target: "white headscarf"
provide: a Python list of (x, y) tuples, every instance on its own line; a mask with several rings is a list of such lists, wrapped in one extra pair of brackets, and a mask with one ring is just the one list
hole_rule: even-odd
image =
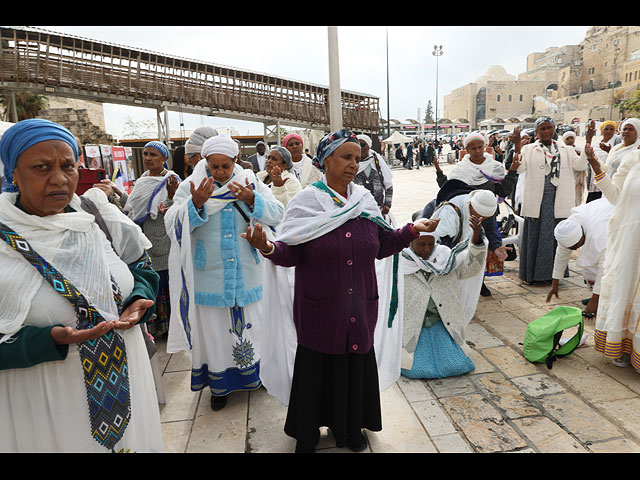
[(228, 135), (224, 134), (219, 134), (206, 140), (203, 145), (201, 155), (205, 158), (213, 154), (222, 154), (234, 159), (239, 153), (238, 144)]
[(606, 160), (605, 164), (607, 167), (607, 174), (611, 179), (619, 167), (622, 160), (626, 155), (640, 146), (640, 120), (636, 118), (630, 118), (621, 123), (620, 132), (628, 124), (632, 125), (638, 134), (636, 141), (632, 145), (626, 146), (622, 142), (612, 147)]
[(475, 212), (484, 217), (490, 217), (495, 214), (497, 207), (497, 198), (495, 194), (488, 190), (475, 190), (469, 193), (469, 201)]
[(567, 219), (558, 223), (554, 230), (554, 235), (559, 245), (565, 248), (569, 248), (578, 243), (582, 237), (583, 233), (581, 224), (571, 219)]

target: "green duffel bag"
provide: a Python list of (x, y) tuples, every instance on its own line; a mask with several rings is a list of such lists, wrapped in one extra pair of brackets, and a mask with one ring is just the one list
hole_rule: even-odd
[[(576, 307), (560, 306), (531, 322), (527, 327), (524, 339), (524, 357), (532, 363), (544, 362), (550, 370), (554, 361), (558, 358), (568, 355), (577, 348), (584, 332), (584, 320), (582, 310)], [(559, 345), (563, 331), (578, 326), (578, 332), (562, 346)]]

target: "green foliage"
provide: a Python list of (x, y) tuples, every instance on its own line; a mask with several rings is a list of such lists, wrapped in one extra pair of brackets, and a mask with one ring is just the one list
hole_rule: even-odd
[(636, 89), (626, 100), (621, 100), (618, 104), (620, 108), (622, 114), (623, 112), (625, 117), (634, 116), (638, 116), (640, 113), (640, 89)]
[[(16, 92), (15, 95), (16, 105), (16, 109), (18, 117), (18, 121), (37, 117), (41, 111), (45, 109), (47, 104), (47, 98), (48, 97), (27, 92)], [(3, 108), (4, 112), (4, 116), (6, 120), (14, 120), (10, 117), (11, 113), (10, 107), (11, 103), (11, 95), (0, 95), (0, 104)]]

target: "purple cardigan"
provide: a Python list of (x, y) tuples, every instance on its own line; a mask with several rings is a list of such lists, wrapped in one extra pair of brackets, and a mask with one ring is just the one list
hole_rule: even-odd
[(410, 225), (388, 232), (369, 220), (358, 218), (348, 221), (331, 232), (303, 244), (291, 246), (281, 242), (274, 242), (275, 252), (267, 256), (274, 264), (286, 267), (295, 267), (295, 284), (293, 310), (293, 317), (297, 333), (298, 343), (303, 346), (327, 354), (339, 354), (350, 353), (365, 354), (372, 348), (378, 312), (378, 292), (375, 265), (375, 260), (390, 256), (409, 246), (416, 237)]

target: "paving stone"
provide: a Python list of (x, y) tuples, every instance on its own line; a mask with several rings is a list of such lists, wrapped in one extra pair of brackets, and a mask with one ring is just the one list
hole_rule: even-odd
[(192, 426), (192, 422), (190, 419), (185, 421), (171, 421), (162, 423), (162, 433), (163, 453), (183, 453), (185, 452)]
[(632, 398), (618, 400), (599, 403), (595, 403), (597, 407), (604, 412), (611, 418), (615, 419), (616, 424), (620, 425), (623, 429), (630, 432), (634, 435), (640, 438), (640, 399), (636, 397)]
[(505, 346), (483, 349), (481, 352), (482, 355), (508, 377), (518, 377), (537, 373), (538, 369), (536, 365), (526, 360), (521, 354), (510, 347)]
[(547, 417), (541, 416), (513, 420), (516, 426), (536, 448), (540, 453), (589, 453), (584, 447), (570, 435)]
[(467, 326), (466, 335), (466, 341), (473, 348), (477, 350), (501, 345), (505, 345), (503, 341), (489, 332), (476, 320), (472, 320), (470, 324)]
[(187, 453), (245, 453), (247, 433), (247, 420), (248, 398), (247, 392), (236, 392), (228, 396), (227, 404), (222, 410), (213, 411), (210, 406), (210, 395), (206, 394), (202, 395), (194, 421), (191, 435), (187, 447)]
[(599, 402), (630, 398), (637, 396), (635, 392), (583, 360), (577, 356), (568, 356), (555, 361), (552, 368), (549, 373), (571, 386), (571, 388), (579, 392), (593, 402)]
[(459, 433), (454, 433), (452, 434), (433, 436), (432, 439), (439, 453), (473, 453), (473, 449), (469, 445), (462, 437)]
[(525, 442), (494, 407), (480, 394), (444, 398), (440, 400), (446, 410), (471, 444), (475, 450), (482, 453), (510, 451), (527, 446)]
[(413, 402), (412, 405), (417, 417), (423, 425), (427, 432), (431, 438), (438, 435), (442, 435), (456, 433), (457, 431), (450, 419), (437, 400), (424, 400), (426, 401)]
[(503, 375), (500, 373), (488, 373), (490, 374), (479, 375), (474, 377), (474, 382), (478, 385), (481, 392), (501, 411), (509, 418), (518, 418), (543, 414), (538, 408), (528, 400), (526, 396)]
[(177, 372), (166, 372), (162, 379), (165, 392), (165, 404), (160, 406), (160, 412), (161, 422), (171, 422), (194, 419), (200, 397), (200, 392), (192, 392), (190, 389), (191, 378), (190, 371), (181, 371)]
[(525, 394), (534, 398), (543, 396), (557, 394), (566, 392), (564, 387), (545, 374), (535, 374), (512, 378), (511, 381)]
[(248, 436), (247, 441), (247, 453), (276, 453), (286, 451), (294, 452), (295, 448), (295, 439), (287, 436), (283, 431), (287, 413), (287, 407), (282, 405), (273, 397), (267, 393), (266, 389), (262, 388), (249, 392), (250, 407), (247, 423)]
[(473, 375), (495, 371), (496, 367), (489, 362), (478, 350), (472, 349), (468, 357), (473, 361), (475, 368), (472, 372), (469, 372), (469, 375)]
[(429, 389), (424, 381), (420, 379), (413, 379), (402, 376), (399, 379), (396, 383), (404, 395), (408, 402), (422, 401), (434, 398), (432, 391)]
[(472, 376), (468, 374), (461, 376), (429, 380), (426, 381), (429, 387), (438, 398), (462, 395), (476, 392), (477, 390), (472, 380)]
[(392, 453), (436, 453), (437, 451), (424, 428), (396, 384), (381, 393), (382, 423), (382, 431), (378, 432), (365, 431), (372, 452), (377, 453), (385, 452)]
[(577, 439), (583, 443), (607, 440), (623, 436), (623, 432), (615, 425), (611, 422), (598, 410), (588, 405), (577, 396), (572, 393), (565, 393), (558, 395), (553, 395), (540, 397), (538, 401), (545, 410), (549, 416), (558, 422), (574, 435)]
[(637, 443), (624, 438), (598, 443), (592, 443), (587, 447), (591, 452), (598, 453), (640, 453), (640, 445)]

